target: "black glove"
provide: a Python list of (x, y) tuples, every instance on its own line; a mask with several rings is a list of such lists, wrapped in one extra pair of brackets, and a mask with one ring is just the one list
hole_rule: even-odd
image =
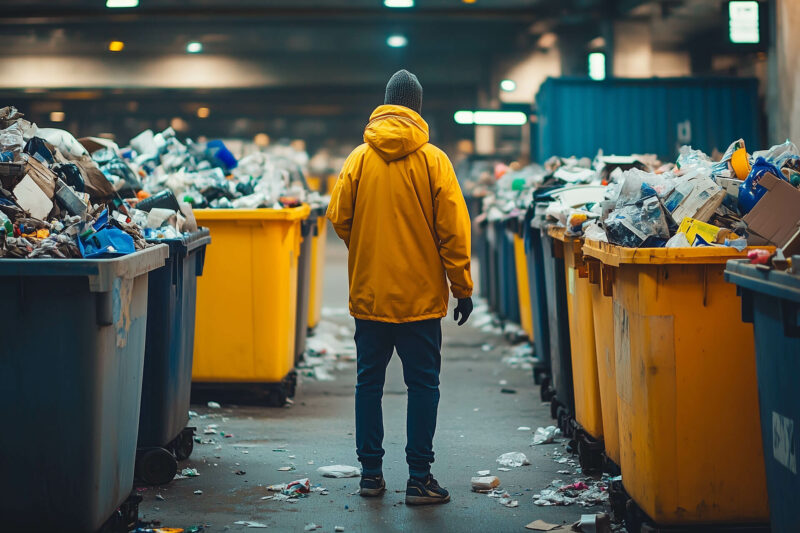
[[(466, 298), (458, 299), (458, 303), (454, 311), (454, 320), (458, 321), (458, 325), (460, 326), (466, 323), (473, 310), (473, 304), (472, 299), (470, 297)], [(462, 317), (459, 321), (459, 314)]]

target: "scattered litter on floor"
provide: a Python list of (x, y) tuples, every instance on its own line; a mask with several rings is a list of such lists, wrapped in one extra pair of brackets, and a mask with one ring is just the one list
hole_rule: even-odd
[(501, 380), (497, 383), (502, 386), (509, 384), (508, 383), (508, 381), (506, 380)]
[(493, 348), (493, 346), (492, 345), (487, 343), (488, 344), (483, 344), (481, 348), (483, 352), (490, 352)]
[(277, 470), (280, 471), (284, 472), (293, 471), (296, 469), (294, 465), (290, 465), (292, 466), (286, 466), (278, 468)]
[(516, 468), (525, 465), (531, 465), (524, 453), (518, 452), (509, 452), (503, 454), (497, 458), (496, 462), (505, 467), (511, 467)]
[(513, 508), (518, 506), (519, 504), (518, 500), (513, 500), (508, 492), (503, 490), (492, 490), (486, 495), (489, 497), (498, 499), (498, 503), (506, 507)]
[(160, 494), (156, 494), (155, 498), (160, 501), (165, 501), (165, 500), (164, 496)]
[(531, 445), (540, 445), (553, 443), (557, 438), (561, 436), (561, 430), (557, 427), (552, 425), (545, 427), (538, 427), (535, 431)]
[(482, 471), (477, 471), (477, 475), (480, 476), (486, 476), (490, 474), (491, 472), (491, 470), (480, 470)]
[(510, 468), (502, 467), (500, 467), (496, 470), (504, 472), (510, 471)]
[(588, 478), (587, 479), (574, 482), (570, 484), (566, 484), (560, 479), (553, 480), (549, 486), (533, 496), (534, 504), (540, 506), (567, 505), (577, 504), (585, 507), (607, 503), (609, 500), (608, 489), (608, 482), (605, 478), (599, 481)]
[(584, 533), (610, 533), (612, 530), (610, 516), (604, 512), (600, 514), (582, 514), (579, 522), (578, 523), (578, 529)]
[(540, 519), (538, 519), (526, 525), (525, 528), (530, 530), (541, 531), (551, 531), (562, 526), (556, 524), (552, 524), (544, 521)]
[(246, 473), (246, 471), (242, 470), (238, 470), (234, 472), (237, 475), (245, 475)]
[(181, 472), (181, 476), (184, 476), (185, 478), (196, 477), (200, 475), (197, 469), (195, 468), (184, 468)]
[(491, 491), (500, 485), (500, 481), (498, 477), (494, 476), (482, 476), (478, 477), (471, 477), (471, 488), (473, 492), (487, 492)]
[(201, 490), (195, 490), (194, 493), (196, 495), (202, 495), (203, 493), (203, 491)]
[(332, 465), (328, 466), (318, 467), (317, 472), (324, 477), (337, 478), (357, 477), (361, 475), (361, 470), (357, 467), (345, 465)]
[(221, 405), (217, 402), (213, 401), (209, 401), (207, 404), (208, 407), (213, 409), (217, 409), (221, 408)]
[(517, 393), (517, 389), (503, 388), (501, 389), (501, 393), (508, 394), (515, 394)]
[(199, 416), (197, 412), (190, 410), (189, 409), (188, 414), (189, 418), (195, 418)]
[(306, 525), (304, 529), (306, 531), (311, 531), (322, 528), (322, 526), (312, 523), (310, 523)]
[(516, 429), (519, 431), (530, 431), (531, 429), (530, 427), (524, 426), (520, 426)]
[(344, 532), (345, 530), (346, 529), (342, 526), (335, 526), (334, 531), (338, 533)]
[(258, 522), (256, 522), (243, 520), (241, 521), (237, 521), (233, 523), (236, 525), (242, 525), (248, 528), (265, 528), (269, 527), (265, 524)]
[(510, 353), (502, 358), (502, 362), (512, 368), (516, 368), (524, 370), (531, 370), (538, 361), (533, 355), (533, 349), (532, 345), (526, 342), (512, 347), (509, 351)]

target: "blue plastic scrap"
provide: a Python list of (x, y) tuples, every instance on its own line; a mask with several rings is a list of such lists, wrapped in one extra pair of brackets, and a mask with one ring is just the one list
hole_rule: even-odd
[(740, 185), (738, 199), (740, 210), (744, 213), (748, 213), (766, 193), (767, 189), (758, 183), (763, 175), (770, 173), (781, 179), (786, 179), (778, 168), (763, 157), (758, 157), (753, 165), (749, 174), (743, 183)]

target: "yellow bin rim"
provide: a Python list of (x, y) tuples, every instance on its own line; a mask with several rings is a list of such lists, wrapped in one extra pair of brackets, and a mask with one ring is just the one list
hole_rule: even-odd
[(199, 221), (232, 220), (277, 220), (294, 221), (303, 219), (309, 216), (311, 209), (307, 203), (297, 207), (281, 209), (264, 208), (256, 209), (212, 209), (210, 208), (194, 210), (195, 218)]
[(556, 226), (550, 226), (548, 229), (548, 235), (553, 238), (562, 242), (575, 241), (582, 241), (585, 239), (583, 237), (571, 236), (566, 236), (566, 227)]
[(630, 248), (589, 239), (585, 239), (583, 249), (585, 255), (599, 260), (604, 264), (610, 266), (619, 266), (623, 264), (662, 265), (689, 264), (725, 264), (728, 260), (746, 258), (749, 251), (759, 249), (775, 251), (775, 247), (768, 246), (748, 247), (742, 252), (730, 247), (693, 247), (671, 248)]

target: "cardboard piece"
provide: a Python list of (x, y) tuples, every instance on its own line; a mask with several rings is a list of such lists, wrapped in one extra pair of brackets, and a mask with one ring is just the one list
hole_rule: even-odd
[(53, 198), (55, 194), (57, 176), (45, 165), (33, 157), (27, 156), (26, 169), (27, 176), (31, 177), (49, 199)]
[(492, 490), (500, 485), (500, 480), (495, 476), (483, 476), (479, 477), (472, 477), (471, 482), (472, 492), (484, 492)]
[(113, 141), (109, 139), (98, 137), (84, 137), (77, 140), (87, 149), (87, 151), (91, 154), (103, 148), (108, 148), (118, 154), (119, 152), (119, 146)]
[(53, 203), (42, 190), (30, 175), (26, 175), (14, 189), (13, 192), (17, 200), (18, 205), (30, 213), (32, 217), (41, 220), (46, 220), (47, 216), (53, 208)]
[(687, 217), (702, 221), (707, 222), (723, 202), (726, 192), (710, 178), (702, 177), (689, 179), (677, 185), (664, 202), (665, 206), (675, 221), (680, 221)]
[(530, 530), (541, 531), (552, 531), (557, 529), (561, 527), (560, 525), (548, 523), (540, 519), (532, 522), (526, 525), (525, 528)]
[(86, 155), (73, 161), (79, 168), (84, 177), (85, 187), (86, 192), (89, 193), (91, 198), (99, 201), (109, 199), (117, 195), (112, 185), (89, 155)]
[[(782, 249), (785, 256), (789, 256), (800, 253), (800, 191), (789, 183), (768, 172), (759, 180), (759, 184), (768, 190), (754, 207), (743, 219), (751, 233), (755, 234), (754, 242), (760, 238)], [(754, 243), (748, 238), (749, 245)]]

